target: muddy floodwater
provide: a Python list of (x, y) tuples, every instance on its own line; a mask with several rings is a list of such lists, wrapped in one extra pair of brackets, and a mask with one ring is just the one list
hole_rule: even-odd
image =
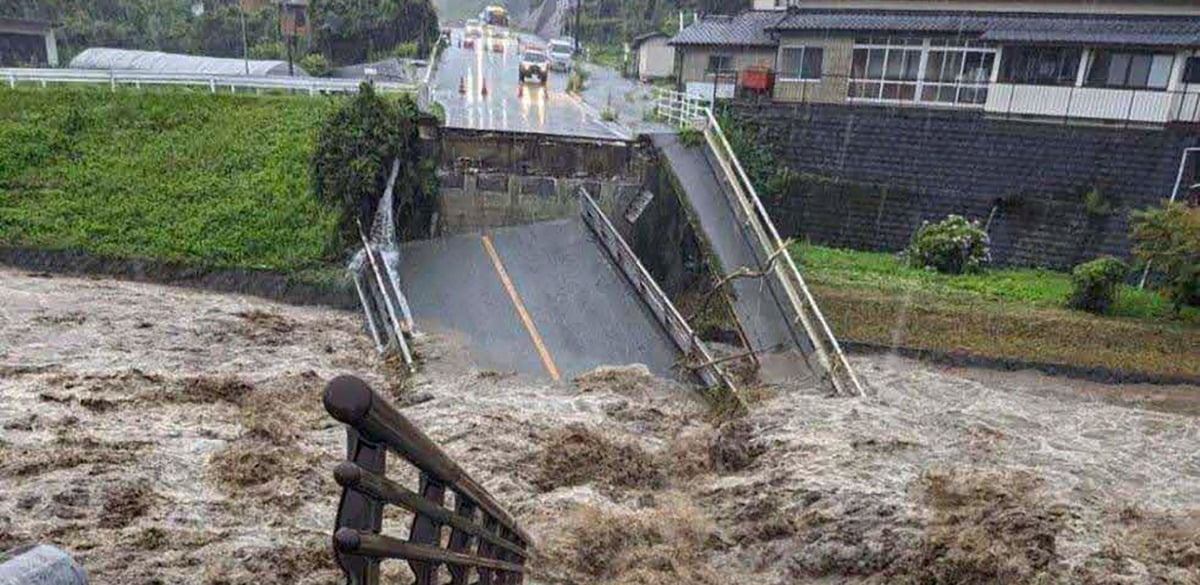
[[(1013, 583), (1200, 584), (1200, 389), (1188, 387), (1106, 386), (1022, 373), (945, 370), (886, 355), (852, 360), (873, 391), (869, 399), (832, 398), (811, 387), (756, 389), (751, 416), (735, 421), (714, 420), (688, 387), (653, 377), (642, 367), (618, 364), (559, 385), (471, 367), (453, 336), (426, 331), (417, 342), (422, 371), (405, 382), (378, 360), (357, 314), (142, 284), (47, 276), (0, 269), (0, 550), (28, 541), (55, 543), (78, 557), (97, 584), (307, 584), (340, 582), (327, 551), (337, 494), (331, 471), (343, 449), (344, 434), (319, 405), (324, 383), (337, 374), (356, 373), (386, 394), (510, 510), (538, 542), (532, 582), (596, 584)], [(405, 518), (395, 517), (386, 529), (403, 535)], [(388, 575), (406, 571), (392, 563)]]

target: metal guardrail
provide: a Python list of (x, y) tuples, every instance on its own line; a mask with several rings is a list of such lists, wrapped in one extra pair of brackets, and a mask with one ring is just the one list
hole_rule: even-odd
[(434, 44), (431, 52), (423, 79), (418, 92), (418, 105), (421, 110), (428, 112), (434, 102), (435, 104), (433, 85), (434, 76), (439, 66), (442, 49), (442, 39)]
[(726, 392), (733, 398), (735, 410), (743, 413), (747, 411), (747, 406), (736, 386), (714, 358), (711, 353), (643, 265), (587, 190), (581, 187), (579, 191), (581, 214), (585, 223), (595, 233), (610, 256), (621, 270), (682, 354), (695, 366), (694, 370), (707, 388)]
[[(351, 585), (379, 585), (381, 562), (386, 559), (407, 560), (418, 585), (438, 585), (440, 567), (445, 566), (454, 584), (470, 583), (504, 585), (522, 584), (533, 541), (487, 491), (454, 462), (434, 442), (363, 381), (350, 375), (332, 379), (324, 394), (324, 406), (332, 417), (347, 425), (348, 459), (336, 467), (334, 477), (343, 490), (338, 509), (333, 540), (336, 560)], [(410, 463), (419, 473), (419, 488), (414, 491), (387, 477), (386, 460), (389, 451)], [(406, 539), (383, 533), (384, 506), (396, 506), (411, 512), (412, 518)], [(453, 495), (453, 507), (447, 505), (447, 491)], [(448, 540), (442, 533), (449, 527)]]
[[(399, 350), (409, 371), (414, 371), (415, 363), (406, 336), (414, 332), (415, 324), (408, 302), (399, 285), (399, 278), (379, 247), (374, 246), (360, 228), (360, 238), (363, 245), (360, 265), (351, 267), (350, 274), (363, 309), (368, 329), (378, 349), (382, 353), (392, 346)], [(385, 193), (381, 201), (390, 201), (400, 168), (400, 162), (397, 158), (393, 163)]]
[[(44, 87), (50, 84), (107, 84), (115, 91), (118, 86), (189, 86), (206, 88), (213, 93), (225, 90), (235, 93), (238, 89), (253, 90), (282, 90), (313, 95), (336, 93), (357, 93), (361, 80), (349, 80), (316, 78), (160, 73), (156, 72), (71, 69), (43, 69), (5, 68), (0, 70), (0, 80), (6, 81), (14, 89), (19, 83), (35, 83)], [(374, 89), (381, 92), (419, 92), (419, 86), (414, 84), (374, 81)]]
[(661, 96), (665, 102), (678, 101), (685, 104), (663, 104), (657, 107), (657, 111), (676, 112), (697, 112), (696, 118), (674, 117), (678, 126), (702, 129), (709, 151), (715, 158), (730, 189), (722, 189), (730, 198), (730, 204), (744, 227), (748, 228), (759, 247), (757, 251), (768, 265), (769, 273), (780, 286), (788, 302), (779, 304), (792, 325), (800, 324), (813, 347), (818, 363), (837, 393), (864, 395), (864, 390), (793, 260), (757, 193), (710, 108), (703, 105), (705, 101), (688, 95), (672, 92)]

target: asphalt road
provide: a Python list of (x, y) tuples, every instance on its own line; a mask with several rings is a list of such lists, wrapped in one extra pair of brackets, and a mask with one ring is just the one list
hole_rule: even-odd
[[(761, 257), (735, 214), (711, 165), (701, 148), (689, 148), (680, 143), (678, 134), (651, 134), (654, 145), (659, 148), (678, 180), (708, 242), (726, 275), (744, 267), (761, 271), (766, 259)], [(769, 350), (772, 355), (760, 356), (762, 364), (760, 375), (767, 381), (784, 382), (808, 379), (812, 375), (797, 347), (809, 347), (807, 340), (797, 338), (797, 332), (789, 329), (787, 319), (780, 309), (778, 292), (764, 279), (736, 279), (731, 284), (734, 301), (734, 310), (754, 350)]]
[(678, 352), (581, 220), (571, 219), (494, 230), (484, 235), (467, 235), (410, 243), (403, 246), (400, 279), (419, 327), (427, 327), (459, 336), (469, 349), (473, 361), (481, 368), (566, 379), (603, 365), (645, 364), (655, 373), (671, 377)]
[(443, 106), (446, 114), (446, 125), (450, 127), (525, 132), (614, 139), (629, 139), (629, 132), (619, 125), (602, 121), (598, 110), (566, 92), (567, 73), (552, 72), (545, 87), (535, 81), (519, 82), (519, 39), (545, 44), (535, 37), (513, 33), (508, 38), (484, 37), (476, 40), (474, 49), (462, 48), (463, 29), (453, 29), (451, 43), (444, 53), (433, 83), (434, 99)]

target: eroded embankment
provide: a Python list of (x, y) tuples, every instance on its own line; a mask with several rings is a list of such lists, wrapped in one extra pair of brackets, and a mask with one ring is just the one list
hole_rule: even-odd
[(337, 495), (330, 471), (343, 449), (343, 433), (320, 409), (323, 383), (336, 374), (356, 373), (396, 399), (410, 416), (509, 508), (538, 540), (537, 583), (638, 583), (1195, 583), (1200, 576), (1200, 427), (1193, 416), (1140, 410), (1132, 400), (1111, 405), (1062, 381), (1026, 374), (1015, 384), (999, 373), (974, 381), (897, 358), (875, 357), (854, 360), (878, 394), (867, 400), (834, 399), (802, 388), (775, 389), (755, 404), (752, 416), (737, 422), (713, 422), (689, 390), (631, 367), (597, 371), (561, 387), (469, 367), (451, 337), (429, 334), (418, 343), (424, 372), (404, 384), (390, 384), (354, 314), (132, 283), (29, 276), (3, 269), (0, 291), (0, 549), (27, 538), (60, 544), (82, 558), (97, 583), (337, 583), (326, 547)]

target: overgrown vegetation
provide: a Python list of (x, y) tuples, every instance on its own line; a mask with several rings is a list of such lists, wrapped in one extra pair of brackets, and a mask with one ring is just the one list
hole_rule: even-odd
[(1074, 269), (1071, 276), (1072, 291), (1067, 305), (1072, 308), (1099, 314), (1105, 313), (1115, 300), (1119, 290), (1129, 271), (1128, 264), (1110, 256), (1106, 256), (1081, 264)]
[(950, 275), (909, 267), (889, 253), (851, 251), (796, 243), (791, 249), (839, 338), (869, 343), (991, 358), (1092, 367), (1171, 376), (1200, 376), (1200, 362), (1194, 359), (1195, 348), (1200, 346), (1200, 309), (1185, 306), (1176, 317), (1171, 301), (1156, 293), (1122, 284), (1106, 315), (1100, 316), (1070, 310), (1064, 305), (1073, 290), (1069, 274), (1039, 269), (992, 269), (977, 274)]
[(394, 159), (401, 163), (394, 190), (394, 204), (400, 237), (404, 238), (423, 226), (421, 219), (431, 212), (437, 187), (434, 165), (422, 155), (418, 130), (419, 109), (409, 95), (394, 100), (376, 94), (369, 84), (363, 84), (358, 94), (344, 103), (323, 126), (312, 162), (314, 190), (321, 200), (342, 210), (338, 231), (338, 249), (354, 248), (359, 239), (359, 228), (369, 229), (387, 184)]
[(932, 223), (925, 221), (915, 233), (909, 246), (904, 253), (904, 257), (910, 266), (949, 274), (978, 273), (989, 260), (989, 239), (987, 234), (978, 223), (953, 214), (941, 221)]
[[(688, 23), (694, 14), (733, 14), (750, 7), (750, 0), (683, 0), (676, 2), (663, 2), (659, 0), (600, 0), (583, 4), (578, 37), (588, 48), (589, 55), (594, 62), (619, 69), (624, 59), (624, 44), (641, 34), (653, 31), (662, 31), (672, 35), (679, 30), (679, 12), (684, 12)], [(575, 19), (574, 10), (568, 10), (563, 19), (566, 34), (574, 36)]]
[(314, 53), (304, 57), (300, 62), (300, 66), (311, 75), (319, 77), (325, 77), (330, 75), (332, 71), (332, 67), (328, 60), (322, 55), (318, 53)]
[[(236, 3), (206, 1), (204, 14), (193, 16), (190, 1), (172, 0), (10, 0), (0, 4), (0, 17), (48, 19), (61, 25), (56, 29), (62, 57), (68, 59), (88, 47), (110, 47), (199, 54), (221, 57), (241, 57), (243, 52), (242, 19), (244, 15), (250, 57), (260, 59), (281, 59), (286, 57), (286, 48), (281, 37), (277, 4), (265, 3), (264, 9), (241, 11)], [(429, 0), (313, 0), (310, 4), (309, 26), (313, 32), (312, 44), (298, 38), (296, 59), (310, 52), (320, 52), (333, 63), (344, 64), (364, 61), (371, 57), (387, 57), (397, 45), (408, 44), (418, 47), (420, 54), (427, 54), (438, 35), (437, 16)]]
[(1149, 264), (1161, 277), (1161, 288), (1173, 302), (1176, 312), (1180, 312), (1185, 304), (1200, 305), (1200, 208), (1193, 208), (1180, 203), (1170, 203), (1161, 208), (1136, 212), (1132, 215), (1134, 254), (1142, 261)]
[(297, 270), (318, 266), (329, 260), (339, 214), (337, 208), (323, 204), (311, 193), (308, 166), (321, 122), (334, 109), (332, 100), (218, 95), (181, 90), (112, 92), (106, 87), (0, 90), (0, 245), (74, 249), (115, 257), (148, 257), (209, 265)]

